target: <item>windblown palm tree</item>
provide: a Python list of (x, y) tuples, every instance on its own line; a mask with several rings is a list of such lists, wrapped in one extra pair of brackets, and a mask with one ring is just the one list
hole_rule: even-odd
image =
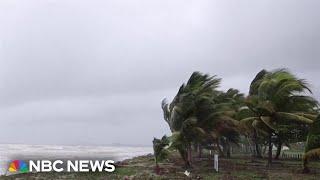
[(218, 100), (219, 95), (222, 95), (216, 89), (220, 83), (220, 79), (213, 76), (204, 75), (198, 72), (194, 72), (191, 76), (187, 83), (182, 85), (179, 90), (173, 101), (169, 104), (164, 99), (162, 102), (162, 107), (164, 114), (164, 118), (168, 124), (173, 134), (173, 141), (172, 146), (177, 148), (186, 164), (187, 168), (191, 166), (191, 147), (192, 143), (199, 142), (209, 139), (213, 142), (219, 144), (219, 138), (223, 136), (227, 137), (232, 141), (236, 141), (236, 125), (234, 120), (229, 116), (230, 110), (225, 104)]
[(172, 146), (177, 148), (186, 164), (187, 168), (191, 166), (191, 144), (198, 139), (199, 140), (201, 136), (205, 136), (205, 131), (198, 124), (200, 120), (198, 115), (200, 111), (205, 111), (206, 106), (202, 106), (204, 103), (210, 105), (210, 102), (215, 94), (216, 89), (220, 83), (220, 79), (216, 78), (215, 76), (211, 77), (207, 75), (204, 75), (198, 72), (194, 72), (189, 79), (187, 83), (182, 85), (179, 90), (177, 94), (173, 100), (170, 104), (166, 103), (166, 99), (162, 101), (162, 107), (164, 114), (164, 118), (168, 124), (172, 132), (174, 137)]
[(242, 122), (253, 127), (257, 131), (261, 134), (268, 136), (268, 143), (269, 147), (268, 152), (268, 166), (270, 166), (272, 159), (272, 138), (277, 136), (279, 132), (279, 126), (282, 125), (295, 123), (298, 124), (312, 124), (314, 119), (313, 113), (318, 104), (316, 100), (309, 96), (305, 95), (306, 92), (312, 93), (304, 79), (299, 79), (285, 69), (281, 69), (270, 72), (263, 70), (257, 74), (250, 87), (250, 91), (247, 100), (247, 105), (254, 114), (254, 116), (242, 120)]
[(167, 157), (169, 152), (168, 152), (167, 148), (169, 145), (169, 140), (167, 136), (164, 136), (160, 139), (154, 138), (153, 142), (154, 158), (155, 156), (156, 170), (157, 174), (159, 174), (159, 170), (160, 170), (158, 163), (163, 160)]
[(305, 153), (303, 157), (303, 164), (304, 168), (303, 172), (306, 173), (310, 172), (308, 165), (309, 160), (313, 158), (319, 158), (320, 156), (320, 115), (319, 115), (312, 125), (309, 132), (307, 140), (305, 149)]
[[(238, 89), (232, 89), (232, 88), (224, 92), (220, 92), (216, 98), (214, 99), (215, 105), (220, 108), (216, 108), (216, 113), (217, 111), (220, 116), (216, 117), (216, 121), (222, 120), (220, 126), (224, 126), (224, 128), (218, 128), (218, 126), (214, 127), (214, 132), (219, 132), (221, 139), (220, 141), (222, 142), (224, 152), (223, 156), (224, 156), (226, 152), (228, 158), (231, 156), (230, 149), (230, 143), (238, 144), (236, 143), (238, 143), (240, 139), (239, 128), (238, 115), (241, 109), (245, 105), (244, 102), (244, 95), (237, 90)], [(221, 130), (221, 132), (218, 131)]]

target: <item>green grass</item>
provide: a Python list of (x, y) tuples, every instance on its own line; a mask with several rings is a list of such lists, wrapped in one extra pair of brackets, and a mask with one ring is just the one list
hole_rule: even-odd
[(223, 175), (224, 174), (214, 173), (210, 173), (212, 174), (208, 174), (203, 177), (204, 179), (205, 180), (221, 179), (222, 179)]
[(124, 167), (120, 168), (117, 168), (114, 173), (118, 174), (116, 175), (125, 176), (130, 176), (135, 174), (136, 172), (137, 174), (137, 169), (133, 167)]
[(265, 179), (264, 177), (260, 175), (256, 172), (252, 171), (247, 171), (247, 170), (245, 171), (240, 171), (232, 172), (231, 174), (232, 176), (237, 178), (240, 179), (246, 180), (247, 179)]

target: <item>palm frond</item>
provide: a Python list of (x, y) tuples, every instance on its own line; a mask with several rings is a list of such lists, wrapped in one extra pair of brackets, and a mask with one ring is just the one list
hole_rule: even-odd
[(300, 116), (292, 113), (281, 112), (277, 112), (276, 115), (278, 119), (282, 120), (286, 120), (290, 121), (290, 120), (298, 122), (298, 123), (311, 124), (313, 123), (313, 120), (305, 117), (304, 116)]
[(315, 159), (320, 157), (320, 146), (319, 148), (313, 149), (307, 152), (303, 155), (303, 161), (307, 161), (307, 160), (315, 158), (313, 159)]
[(261, 116), (260, 118), (263, 123), (271, 129), (271, 130), (276, 131), (276, 129), (272, 123), (272, 121), (271, 117), (267, 116)]
[(255, 121), (259, 121), (261, 119), (258, 117), (250, 117), (240, 120), (240, 125), (250, 127), (252, 127), (253, 122)]

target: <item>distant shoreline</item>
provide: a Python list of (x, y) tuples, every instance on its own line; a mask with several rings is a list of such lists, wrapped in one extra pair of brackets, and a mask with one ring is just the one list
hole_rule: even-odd
[(83, 145), (79, 144), (46, 144), (28, 143), (0, 143), (0, 147), (2, 145), (22, 145), (39, 146), (62, 146), (81, 147), (152, 147), (152, 144), (147, 145), (133, 144), (123, 144), (119, 143), (103, 144), (81, 144)]
[(46, 160), (44, 159), (53, 160), (59, 159), (64, 160), (76, 160), (80, 159), (97, 160), (114, 160), (115, 162), (124, 160), (143, 155), (153, 153), (152, 147), (139, 147), (119, 146), (113, 145), (115, 146), (67, 146), (41, 145), (9, 144), (0, 144), (0, 176), (6, 173), (9, 163), (14, 160), (26, 160), (30, 159), (37, 160)]

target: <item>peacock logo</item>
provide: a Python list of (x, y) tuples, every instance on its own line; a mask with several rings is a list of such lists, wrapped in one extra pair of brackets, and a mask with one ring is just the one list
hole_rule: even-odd
[(10, 163), (9, 168), (9, 172), (23, 172), (21, 173), (27, 172), (29, 171), (28, 166), (26, 162), (21, 160), (14, 160)]

